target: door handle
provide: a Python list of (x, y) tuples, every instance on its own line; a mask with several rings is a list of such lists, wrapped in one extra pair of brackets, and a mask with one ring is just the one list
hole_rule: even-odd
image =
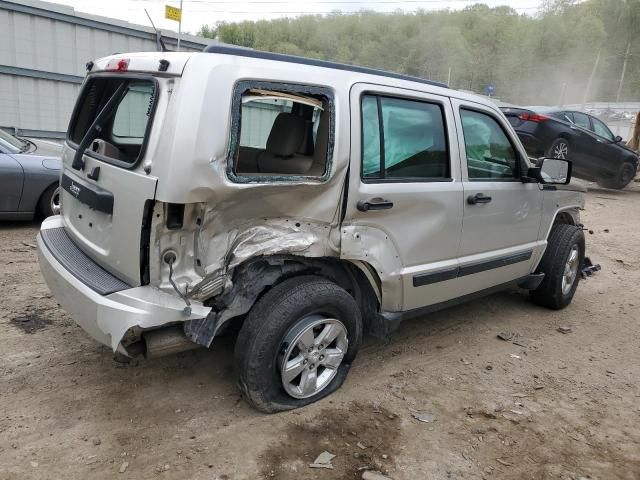
[(367, 201), (359, 201), (357, 205), (357, 210), (364, 212), (375, 210), (384, 210), (391, 209), (394, 204), (390, 201), (385, 199), (379, 198), (375, 198)]
[(482, 193), (478, 193), (475, 195), (471, 195), (467, 197), (467, 203), (471, 205), (482, 204), (484, 204), (488, 203), (492, 201), (492, 197), (490, 196), (486, 196)]

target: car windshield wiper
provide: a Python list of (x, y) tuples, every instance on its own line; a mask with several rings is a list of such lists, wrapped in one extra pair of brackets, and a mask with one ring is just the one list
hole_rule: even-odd
[(90, 143), (102, 132), (104, 123), (108, 120), (115, 111), (117, 107), (128, 91), (128, 81), (125, 81), (120, 84), (104, 106), (91, 125), (82, 139), (75, 154), (72, 164), (72, 168), (76, 170), (84, 169), (84, 162), (82, 158)]

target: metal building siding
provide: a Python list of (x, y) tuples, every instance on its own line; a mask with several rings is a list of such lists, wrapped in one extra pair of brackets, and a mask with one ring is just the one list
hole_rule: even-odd
[[(85, 66), (88, 61), (116, 53), (142, 51), (158, 51), (155, 37), (148, 28), (110, 19), (77, 13), (71, 7), (49, 4), (32, 0), (16, 1), (0, 0), (0, 127), (18, 128), (26, 134), (62, 136), (66, 129), (73, 106), (86, 70)], [(185, 35), (182, 51), (199, 51), (207, 44), (208, 40)], [(176, 40), (168, 37), (164, 41), (169, 45)]]
[(242, 105), (242, 120), (240, 145), (257, 148), (265, 148), (269, 134), (276, 118), (279, 113), (291, 110), (291, 102), (287, 102), (268, 100), (263, 100), (259, 101), (255, 101)]
[(92, 28), (15, 12), (1, 11), (0, 28), (2, 32), (0, 48), (0, 64), (18, 66), (24, 68), (82, 76), (85, 72), (85, 65), (88, 61), (118, 52), (141, 51), (157, 51), (156, 43), (153, 41)]

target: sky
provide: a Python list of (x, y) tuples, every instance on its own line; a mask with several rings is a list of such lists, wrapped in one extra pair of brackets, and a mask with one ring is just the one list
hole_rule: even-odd
[[(419, 9), (429, 10), (450, 8), (459, 9), (477, 3), (483, 3), (491, 6), (508, 5), (524, 14), (535, 14), (543, 0), (404, 0), (398, 1), (376, 0), (355, 0), (351, 2), (328, 0), (291, 1), (283, 0), (245, 0), (229, 1), (207, 0), (183, 0), (183, 14), (182, 31), (195, 34), (203, 24), (214, 24), (219, 21), (233, 21), (270, 19), (287, 16), (291, 17), (303, 14), (319, 14), (339, 10), (343, 12), (356, 12), (363, 9), (385, 12), (400, 10), (407, 12), (414, 12)], [(72, 6), (78, 11), (120, 19), (139, 24), (150, 26), (144, 10), (147, 9), (157, 29), (178, 31), (178, 23), (164, 18), (164, 5), (179, 6), (179, 0), (111, 0), (107, 1), (95, 0), (48, 0), (52, 2)]]

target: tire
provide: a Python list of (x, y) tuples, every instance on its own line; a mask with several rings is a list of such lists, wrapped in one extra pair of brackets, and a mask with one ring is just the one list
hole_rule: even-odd
[(564, 138), (558, 138), (552, 143), (547, 152), (547, 157), (561, 159), (568, 159), (570, 151), (570, 146), (568, 141)]
[[(552, 227), (546, 250), (536, 272), (545, 274), (544, 279), (537, 289), (532, 291), (531, 295), (534, 302), (548, 308), (557, 310), (562, 309), (571, 303), (581, 277), (581, 269), (585, 253), (585, 240), (583, 232), (579, 227), (565, 224), (557, 224)], [(571, 273), (570, 282), (568, 273)], [(569, 262), (573, 257), (573, 262)]]
[[(267, 413), (273, 413), (305, 406), (329, 395), (341, 386), (359, 349), (362, 339), (362, 323), (360, 309), (352, 296), (336, 284), (322, 277), (305, 276), (287, 279), (270, 290), (253, 306), (239, 333), (234, 352), (239, 386), (246, 400), (257, 410)], [(324, 346), (319, 340), (323, 338), (320, 333), (310, 342), (307, 333), (316, 331), (341, 332), (339, 336)], [(306, 368), (318, 375), (313, 385), (323, 388), (313, 391), (295, 390), (295, 383), (309, 385), (302, 378), (313, 378)], [(302, 368), (298, 376), (285, 383), (283, 369), (287, 359), (291, 359), (288, 363)], [(337, 368), (326, 368), (321, 362), (324, 354), (337, 364)], [(301, 334), (308, 343), (313, 345), (314, 351), (298, 349), (298, 345), (303, 345), (303, 338), (297, 339)], [(340, 351), (344, 355), (339, 363)], [(329, 330), (324, 329), (330, 324)]]
[(618, 189), (622, 189), (626, 187), (634, 178), (636, 174), (637, 167), (632, 164), (628, 162), (624, 162), (620, 169), (613, 178), (609, 179), (599, 179), (597, 182), (599, 185), (605, 188)]
[(38, 208), (39, 213), (45, 218), (53, 215), (57, 215), (60, 211), (60, 187), (57, 183), (48, 187), (42, 195), (39, 201)]

